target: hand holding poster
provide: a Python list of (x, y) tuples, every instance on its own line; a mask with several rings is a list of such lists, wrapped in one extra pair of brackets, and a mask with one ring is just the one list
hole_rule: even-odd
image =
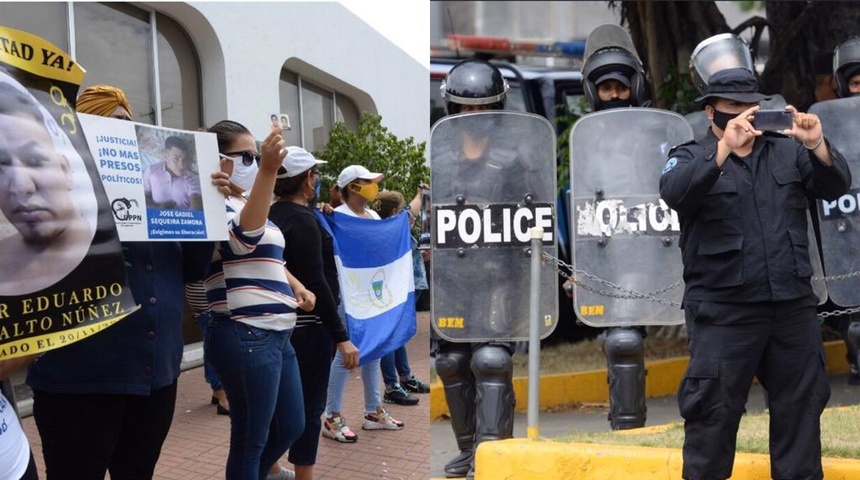
[(17, 30), (0, 27), (0, 118), (0, 266), (0, 360), (43, 352), (81, 340), (117, 322), (135, 309), (131, 293), (127, 288), (122, 254), (108, 204), (74, 110), (74, 99), (85, 72), (63, 52), (41, 38)]
[(121, 240), (126, 241), (171, 240), (223, 240), (227, 238), (224, 198), (211, 183), (209, 174), (219, 170), (217, 140), (213, 133), (193, 132), (145, 125), (103, 116), (79, 114), (79, 118), (106, 191)]

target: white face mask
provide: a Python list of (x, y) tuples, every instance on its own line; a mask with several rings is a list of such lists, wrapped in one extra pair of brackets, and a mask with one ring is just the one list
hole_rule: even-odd
[(235, 163), (234, 161), (233, 172), (229, 180), (236, 186), (244, 190), (250, 190), (253, 185), (258, 169), (256, 162), (252, 162), (250, 166), (245, 166), (241, 160)]

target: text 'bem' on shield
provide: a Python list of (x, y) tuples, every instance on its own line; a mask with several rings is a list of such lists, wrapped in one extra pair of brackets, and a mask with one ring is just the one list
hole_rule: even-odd
[(528, 205), (506, 204), (494, 204), (485, 206), (469, 205), (446, 205), (434, 207), (436, 234), (436, 248), (491, 247), (515, 247), (529, 245), (530, 241), (529, 229), (533, 227), (542, 227), (544, 232), (542, 240), (542, 245), (553, 245), (555, 230), (554, 205), (547, 203), (536, 203)]

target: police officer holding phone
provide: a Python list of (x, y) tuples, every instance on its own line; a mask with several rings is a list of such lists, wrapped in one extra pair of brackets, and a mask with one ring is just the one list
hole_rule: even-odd
[(727, 68), (711, 75), (700, 98), (712, 127), (704, 139), (684, 144), (671, 150), (660, 181), (661, 196), (668, 205), (679, 213), (682, 234), (680, 244), (684, 266), (685, 294), (683, 304), (690, 341), (691, 359), (678, 391), (679, 410), (685, 422), (683, 479), (726, 479), (731, 476), (737, 431), (754, 375), (767, 390), (771, 422), (770, 429), (771, 473), (772, 478), (821, 479), (820, 416), (831, 393), (825, 376), (823, 347), (815, 308), (818, 301), (812, 290), (807, 219), (807, 197), (834, 199), (846, 193), (852, 181), (845, 159), (825, 138), (818, 117), (787, 107), (792, 117), (792, 126), (778, 133), (763, 132), (754, 122), (759, 101), (767, 98), (758, 92), (754, 73), (744, 68)]

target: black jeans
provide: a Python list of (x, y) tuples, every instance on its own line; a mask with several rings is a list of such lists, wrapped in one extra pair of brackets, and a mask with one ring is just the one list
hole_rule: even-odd
[(798, 480), (822, 480), (820, 432), (820, 416), (830, 396), (830, 389), (825, 373), (825, 362), (819, 325), (815, 311), (815, 302), (800, 299), (791, 301), (748, 303), (684, 302), (691, 358), (678, 392), (678, 401), (681, 415), (685, 420), (685, 437), (683, 449), (683, 478), (695, 480), (722, 480), (731, 477), (739, 422), (747, 400), (753, 377), (757, 377), (767, 392), (770, 415), (771, 478)]
[(33, 415), (41, 438), (47, 478), (51, 480), (103, 480), (108, 470), (113, 480), (136, 480), (151, 479), (174, 414), (177, 386), (176, 381), (171, 385), (152, 391), (150, 396), (102, 394), (66, 394), (34, 390)]
[(292, 445), (289, 451), (288, 460), (295, 465), (315, 465), (321, 429), (321, 417), (326, 405), (327, 391), (334, 346), (330, 335), (320, 323), (294, 328), (291, 340), (297, 356), (301, 380), (304, 403), (305, 427), (301, 435)]

